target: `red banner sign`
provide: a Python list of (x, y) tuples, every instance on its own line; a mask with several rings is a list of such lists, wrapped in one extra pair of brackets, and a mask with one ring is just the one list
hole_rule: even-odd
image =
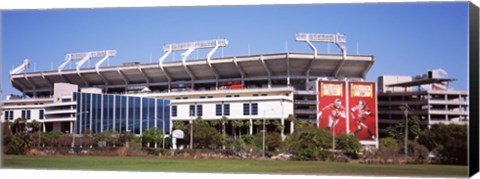
[(319, 81), (318, 86), (318, 116), (319, 118), (317, 123), (319, 128), (323, 128), (327, 129), (331, 131), (335, 131), (335, 134), (338, 135), (346, 133), (347, 108), (346, 107), (345, 82), (325, 81)]
[(349, 90), (348, 104), (349, 116), (349, 132), (355, 135), (361, 140), (375, 140), (377, 132), (376, 105), (376, 98), (375, 83), (371, 82), (349, 82), (348, 88)]

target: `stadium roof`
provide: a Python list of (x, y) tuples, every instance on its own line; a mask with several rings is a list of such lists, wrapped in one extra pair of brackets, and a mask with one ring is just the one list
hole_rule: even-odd
[(10, 77), (13, 87), (25, 93), (30, 94), (34, 91), (39, 92), (49, 92), (54, 83), (64, 82), (78, 85), (81, 87), (93, 87), (124, 88), (126, 84), (130, 84), (153, 86), (168, 85), (169, 78), (172, 84), (177, 83), (187, 83), (193, 80), (196, 83), (207, 83), (216, 81), (216, 75), (217, 73), (220, 81), (229, 81), (237, 79), (251, 80), (274, 79), (286, 79), (287, 77), (299, 79), (306, 79), (306, 76), (315, 77), (333, 77), (364, 78), (374, 62), (374, 57), (371, 55), (348, 55), (344, 61), (341, 54), (318, 54), (315, 58), (312, 53), (287, 53), (263, 54), (256, 55), (216, 58), (211, 60), (211, 68), (208, 64), (205, 59), (187, 60), (185, 64), (180, 61), (163, 62), (162, 69), (158, 63), (132, 63), (114, 66), (100, 67), (98, 71), (94, 68), (82, 68), (77, 71), (74, 69), (66, 69), (60, 72), (56, 71), (51, 71), (33, 72), (13, 74)]

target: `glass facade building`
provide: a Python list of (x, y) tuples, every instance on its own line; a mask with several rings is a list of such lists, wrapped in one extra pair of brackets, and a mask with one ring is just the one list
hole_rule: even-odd
[(164, 99), (138, 97), (106, 94), (80, 93), (75, 92), (74, 95), (74, 99), (77, 103), (77, 115), (74, 128), (74, 133), (81, 134), (89, 131), (96, 133), (111, 130), (121, 132), (131, 132), (135, 134), (140, 134), (144, 131), (150, 128), (154, 128), (162, 131), (165, 133), (170, 133), (170, 100)]

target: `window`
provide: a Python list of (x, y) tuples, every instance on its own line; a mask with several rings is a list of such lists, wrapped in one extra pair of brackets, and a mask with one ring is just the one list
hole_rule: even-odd
[(261, 96), (267, 96), (267, 94), (261, 94)]
[(253, 94), (254, 97), (259, 96), (259, 94)]
[(184, 97), (181, 99), (188, 99), (188, 97)]
[(207, 98), (213, 98), (213, 96), (207, 96)]
[(227, 98), (233, 97), (230, 95), (226, 95)]
[(224, 116), (229, 116), (230, 114), (230, 105), (228, 104), (224, 104), (224, 112), (223, 110)]
[(234, 97), (240, 97), (240, 95), (234, 95)]
[(248, 103), (244, 103), (243, 106), (243, 115), (250, 115), (250, 104)]
[(21, 116), (22, 118), (26, 118), (26, 111), (24, 110), (21, 111)]
[(251, 106), (252, 110), (251, 108), (251, 114), (254, 115), (258, 115), (258, 103), (252, 103)]
[(174, 98), (178, 100), (182, 98), (179, 97)]
[(222, 116), (222, 104), (216, 104), (216, 116)]
[(205, 96), (200, 96), (200, 99), (205, 99)]
[(11, 111), (5, 111), (4, 118), (4, 120), (7, 120), (11, 118), (9, 116), (10, 112)]
[(189, 116), (193, 117), (194, 115), (195, 117), (195, 105), (190, 105), (189, 108)]
[(44, 110), (39, 110), (39, 117), (37, 118), (41, 119), (44, 119)]
[(172, 108), (171, 107), (172, 111), (172, 117), (177, 117), (177, 106), (171, 106)]
[(202, 116), (203, 114), (203, 105), (197, 105), (197, 116)]
[(14, 119), (14, 112), (12, 111), (10, 111), (10, 116), (9, 114), (10, 120), (12, 120)]

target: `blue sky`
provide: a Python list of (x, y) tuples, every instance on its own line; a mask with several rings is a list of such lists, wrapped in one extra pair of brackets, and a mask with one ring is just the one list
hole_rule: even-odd
[[(312, 52), (306, 43), (294, 42), (295, 32), (338, 33), (347, 34), (347, 46), (349, 54), (356, 54), (358, 45), (360, 54), (374, 55), (376, 61), (366, 78), (374, 82), (379, 75), (415, 75), (425, 73), (428, 69), (441, 68), (447, 70), (449, 76), (458, 79), (449, 86), (463, 90), (467, 90), (468, 38), (468, 2), (457, 2), (453, 3), (393, 3), (371, 4), (346, 4), (258, 6), (176, 7), (56, 10), (26, 10), (2, 11), (2, 57), (3, 61), (2, 84), (5, 94), (20, 93), (11, 87), (8, 77), (8, 71), (20, 64), (24, 58), (29, 58), (31, 63), (30, 71), (43, 71), (57, 68), (63, 61), (66, 53), (111, 49), (118, 50), (117, 56), (110, 59), (110, 65), (131, 61), (145, 62), (156, 61), (163, 54), (162, 45), (170, 43), (221, 38), (227, 38), (230, 43), (223, 51), (225, 56), (238, 55), (246, 55), (250, 45), (250, 54), (285, 52), (287, 43), (289, 52)], [(316, 44), (320, 54), (327, 52), (327, 44)], [(204, 58), (209, 50), (199, 50), (199, 57)], [(331, 53), (339, 53), (335, 46), (331, 45)], [(180, 59), (179, 52), (174, 56), (167, 60)], [(214, 56), (221, 57), (221, 49)], [(196, 51), (190, 57), (196, 58)]]

